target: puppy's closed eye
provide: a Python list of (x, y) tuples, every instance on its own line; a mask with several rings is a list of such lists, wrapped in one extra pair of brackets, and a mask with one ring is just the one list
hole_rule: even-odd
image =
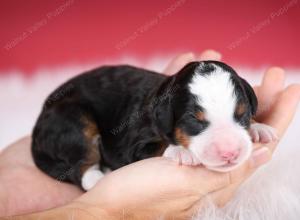
[(197, 111), (196, 113), (193, 111), (189, 112), (186, 112), (179, 122), (178, 124), (188, 135), (193, 136), (197, 135), (203, 131), (208, 126), (209, 122), (205, 119), (205, 115), (204, 112), (200, 111)]

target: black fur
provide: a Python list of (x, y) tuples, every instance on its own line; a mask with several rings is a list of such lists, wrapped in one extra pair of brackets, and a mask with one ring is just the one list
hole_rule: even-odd
[[(80, 168), (87, 155), (87, 141), (83, 133), (85, 126), (81, 119), (87, 117), (96, 124), (100, 135), (98, 148), (101, 156), (99, 163), (101, 168), (107, 167), (113, 170), (138, 160), (161, 155), (165, 147), (169, 144), (178, 144), (174, 134), (174, 129), (178, 127), (191, 136), (197, 135), (209, 125), (209, 121), (199, 121), (194, 114), (202, 108), (196, 105), (195, 98), (188, 90), (188, 86), (200, 62), (191, 62), (175, 75), (169, 77), (150, 71), (130, 66), (107, 66), (99, 68), (75, 77), (58, 88), (49, 96), (44, 105), (33, 131), (32, 154), (36, 165), (42, 170), (51, 176), (60, 180), (74, 183), (81, 186), (81, 177)], [(219, 66), (230, 72), (240, 98), (245, 101), (251, 110), (244, 118), (236, 118), (237, 121), (246, 121), (245, 127), (255, 111), (257, 102), (253, 89), (242, 79), (238, 76), (232, 68), (223, 63), (215, 61), (204, 61), (199, 74), (213, 74), (214, 64)]]

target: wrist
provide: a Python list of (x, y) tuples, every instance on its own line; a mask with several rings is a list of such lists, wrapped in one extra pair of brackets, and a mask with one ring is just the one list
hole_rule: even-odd
[(96, 219), (115, 220), (125, 219), (138, 220), (142, 219), (147, 220), (152, 220), (160, 217), (156, 215), (154, 211), (146, 210), (141, 210), (138, 208), (131, 208), (129, 209), (125, 207), (118, 207), (98, 206), (88, 204), (84, 202), (79, 201), (75, 201), (66, 207), (67, 212), (69, 213), (73, 213), (73, 216), (79, 218), (77, 219), (92, 220)]
[(39, 219), (52, 220), (56, 219), (67, 220), (71, 219), (86, 220), (104, 219), (107, 220), (117, 220), (122, 219), (119, 217), (111, 214), (102, 209), (85, 204), (83, 203), (73, 202), (69, 204), (68, 205), (41, 212), (26, 215), (14, 216), (13, 219), (18, 220), (18, 219), (23, 220), (32, 220)]
[(119, 214), (111, 212), (108, 210), (104, 208), (88, 204), (81, 202), (75, 201), (65, 207), (64, 210), (70, 214), (71, 214), (77, 219), (90, 220), (99, 219), (112, 220), (116, 220), (121, 219)]

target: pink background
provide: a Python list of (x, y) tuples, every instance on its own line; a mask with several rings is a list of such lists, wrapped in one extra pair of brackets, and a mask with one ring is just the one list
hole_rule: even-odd
[[(40, 67), (58, 66), (62, 64), (75, 63), (83, 64), (102, 60), (115, 59), (130, 54), (144, 60), (158, 55), (162, 56), (175, 54), (188, 51), (200, 51), (206, 48), (213, 48), (220, 51), (227, 62), (246, 66), (257, 67), (264, 65), (280, 65), (284, 67), (299, 67), (300, 63), (300, 4), (298, 0), (268, 0), (264, 1), (214, 0), (209, 1), (187, 0), (142, 1), (138, 0), (121, 1), (113, 0), (100, 1), (92, 0), (43, 0), (29, 0), (25, 1), (11, 0), (2, 0), (0, 4), (0, 72), (3, 74), (13, 69), (20, 69), (25, 74), (31, 74)], [(230, 49), (230, 45), (235, 47)]]

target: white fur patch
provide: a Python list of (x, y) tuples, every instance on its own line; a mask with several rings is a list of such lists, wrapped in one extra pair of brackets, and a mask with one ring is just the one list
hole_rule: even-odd
[(221, 68), (215, 65), (214, 65), (216, 69), (213, 73), (204, 75), (198, 74), (194, 76), (190, 85), (190, 92), (196, 96), (198, 104), (204, 108), (206, 112), (206, 118), (210, 121), (222, 120), (231, 121), (233, 120), (233, 114), (235, 109), (236, 103), (236, 97), (234, 94), (234, 86), (230, 79), (230, 73), (226, 72)]
[(87, 191), (94, 187), (96, 184), (104, 175), (99, 169), (99, 165), (94, 165), (85, 171), (85, 172), (82, 177), (81, 184), (83, 189)]
[[(252, 144), (248, 133), (244, 128), (234, 121), (234, 112), (236, 107), (237, 101), (234, 91), (234, 86), (231, 80), (230, 73), (225, 71), (220, 67), (214, 65), (215, 69), (213, 73), (207, 74), (196, 73), (189, 86), (191, 93), (196, 96), (197, 104), (204, 109), (205, 119), (211, 124), (199, 135), (192, 137), (189, 148), (196, 156), (207, 168), (218, 171), (228, 171), (243, 163), (251, 154), (251, 148)], [(238, 150), (240, 153), (238, 158), (233, 163), (228, 165), (228, 162), (221, 159), (218, 155), (219, 150), (218, 147), (213, 148), (212, 146), (220, 146), (226, 150), (231, 151)], [(198, 69), (202, 69), (200, 65)]]

